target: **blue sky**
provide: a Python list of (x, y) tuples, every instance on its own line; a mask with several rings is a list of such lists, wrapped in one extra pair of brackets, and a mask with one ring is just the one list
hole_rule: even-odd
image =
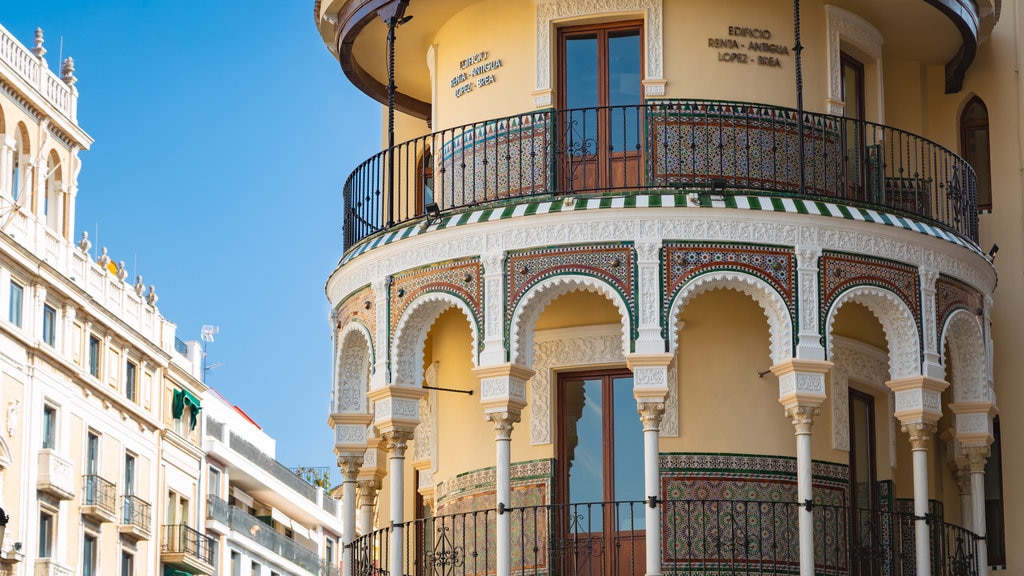
[(324, 283), (342, 252), (341, 187), (349, 171), (380, 150), (380, 106), (353, 88), (319, 38), (313, 22), (313, 0), (179, 0), (171, 3), (148, 0), (36, 0), (4, 3), (0, 23), (30, 48), (35, 27), (43, 27), (49, 67), (57, 71), (61, 55), (75, 58), (80, 124), (96, 141), (82, 156), (75, 237), (87, 230), (96, 249), (106, 245), (113, 260), (125, 260), (132, 280), (137, 273), (156, 286), (161, 313), (177, 325), (178, 338), (198, 340), (202, 324), (216, 324), (221, 329), (209, 351), (209, 360), (224, 365), (210, 372), (206, 382), (249, 413), (277, 442), (277, 459), (289, 466), (334, 466), (333, 437), (326, 424), (331, 386), (331, 337)]

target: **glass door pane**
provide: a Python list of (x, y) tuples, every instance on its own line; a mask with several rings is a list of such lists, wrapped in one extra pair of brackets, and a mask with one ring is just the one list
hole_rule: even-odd
[[(613, 470), (614, 500), (619, 502), (644, 500), (644, 468), (643, 433), (642, 424), (637, 413), (637, 405), (633, 393), (633, 376), (617, 377), (612, 380), (612, 388), (614, 396), (612, 423), (608, 426), (612, 428), (614, 457)], [(645, 516), (643, 509), (635, 506), (621, 506), (618, 512), (617, 530), (636, 530), (643, 529)]]
[[(567, 502), (571, 504), (604, 502), (605, 486), (604, 479), (603, 402), (602, 379), (577, 379), (566, 381), (563, 390), (566, 414), (565, 446), (568, 481)], [(600, 531), (603, 525), (599, 506), (592, 511), (585, 505), (574, 510), (580, 517), (580, 529), (585, 532)]]

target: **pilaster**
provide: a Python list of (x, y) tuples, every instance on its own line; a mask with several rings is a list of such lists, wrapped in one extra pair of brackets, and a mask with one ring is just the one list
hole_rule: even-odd
[(637, 285), (639, 318), (638, 337), (635, 343), (635, 351), (640, 354), (654, 354), (663, 353), (666, 348), (665, 340), (662, 336), (660, 321), (661, 303), (660, 268), (661, 241), (648, 239), (638, 242), (635, 246), (637, 257)]
[(819, 322), (819, 262), (822, 251), (821, 246), (809, 245), (801, 245), (796, 247), (797, 265), (797, 280), (799, 309), (798, 324), (798, 335), (796, 356), (800, 359), (825, 361), (825, 351), (821, 341)]
[(925, 266), (919, 268), (922, 314), (922, 328), (924, 348), (924, 365), (923, 373), (927, 376), (940, 379), (944, 377), (945, 372), (941, 364), (941, 360), (938, 348), (936, 321), (936, 290), (935, 286), (939, 273), (936, 269)]
[(504, 305), (505, 277), (503, 267), (506, 255), (502, 252), (484, 254), (481, 259), (483, 266), (484, 310), (484, 347), (480, 357), (480, 365), (498, 365), (506, 361), (503, 331), (504, 325)]

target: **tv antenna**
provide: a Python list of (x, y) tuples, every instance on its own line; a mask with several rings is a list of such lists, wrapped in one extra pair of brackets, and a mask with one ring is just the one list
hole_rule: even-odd
[(214, 335), (219, 334), (219, 327), (212, 325), (203, 325), (201, 329), (201, 339), (203, 343), (203, 351), (202, 355), (203, 369), (203, 382), (205, 383), (207, 379), (207, 374), (209, 370), (215, 369), (224, 365), (224, 362), (217, 362), (212, 364), (208, 364), (207, 359), (207, 348), (208, 344), (214, 342)]

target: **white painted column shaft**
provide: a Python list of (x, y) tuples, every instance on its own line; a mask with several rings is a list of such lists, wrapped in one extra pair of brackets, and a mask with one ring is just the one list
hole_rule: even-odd
[(389, 477), (391, 520), (389, 551), (389, 569), (391, 574), (403, 574), (403, 535), (404, 531), (401, 525), (404, 521), (404, 446), (400, 449), (390, 449), (389, 454), (389, 468), (388, 473)]
[(499, 511), (497, 517), (497, 576), (510, 576), (511, 572), (511, 513), (507, 510), (511, 505), (510, 472), (510, 439), (499, 434), (496, 440), (496, 507)]
[(343, 485), (342, 508), (343, 515), (342, 538), (343, 542), (342, 551), (342, 576), (352, 576), (353, 556), (353, 550), (351, 545), (355, 538), (356, 496), (356, 483), (355, 479), (345, 479)]
[(925, 518), (928, 513), (928, 479), (927, 448), (919, 448), (915, 447), (912, 452), (913, 464), (914, 492), (914, 511), (916, 518), (915, 525), (916, 563), (917, 574), (931, 574), (931, 559), (929, 539), (929, 527)]
[[(665, 502), (659, 502), (659, 506), (653, 507), (649, 505), (645, 507), (646, 547), (646, 576), (657, 576), (661, 574), (661, 506), (665, 506)], [(644, 436), (644, 467), (645, 493), (648, 499), (659, 496), (659, 432), (657, 428), (651, 429), (645, 425)]]
[(988, 572), (987, 545), (985, 538), (987, 529), (986, 527), (985, 500), (984, 470), (978, 471), (971, 471), (971, 495), (973, 512), (972, 516), (973, 532), (980, 537), (977, 541), (978, 571), (979, 576), (986, 576)]
[(811, 433), (809, 426), (805, 429), (798, 427), (796, 435), (797, 445), (797, 471), (799, 512), (798, 520), (800, 560), (800, 576), (814, 576), (815, 572), (814, 559), (814, 528), (813, 513), (805, 504), (813, 500), (812, 485)]

